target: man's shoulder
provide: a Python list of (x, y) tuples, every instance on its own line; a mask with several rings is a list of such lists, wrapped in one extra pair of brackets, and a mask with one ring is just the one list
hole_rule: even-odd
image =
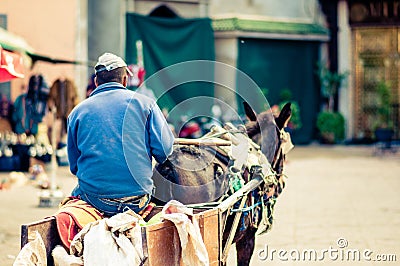
[(132, 94), (132, 99), (136, 99), (137, 101), (141, 103), (141, 105), (146, 106), (150, 109), (157, 105), (156, 101), (153, 99), (143, 94), (139, 93), (135, 91), (130, 91)]
[(90, 105), (90, 98), (86, 98), (88, 99), (85, 99), (79, 102), (74, 108), (72, 112), (75, 112), (73, 111), (86, 107), (84, 106)]
[(91, 100), (90, 98), (87, 98), (77, 104), (70, 113), (69, 115), (69, 119), (73, 119), (75, 117), (84, 110), (89, 109), (90, 109), (90, 106), (94, 104)]
[(135, 97), (136, 97), (143, 101), (148, 102), (155, 102), (155, 99), (152, 98), (144, 94), (139, 91), (131, 91)]

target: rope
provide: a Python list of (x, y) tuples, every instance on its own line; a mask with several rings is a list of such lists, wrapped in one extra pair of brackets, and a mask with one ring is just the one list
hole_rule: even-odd
[(243, 133), (243, 131), (238, 129), (234, 130), (235, 129), (228, 129), (230, 130), (222, 128), (223, 130), (222, 132), (218, 132), (208, 135), (206, 135), (202, 138), (206, 139), (213, 138), (218, 138), (225, 134), (229, 133), (233, 135), (236, 133)]
[(245, 208), (237, 209), (231, 209), (231, 212), (247, 212), (251, 210), (252, 210), (259, 205), (261, 205), (261, 201), (258, 202), (251, 206)]

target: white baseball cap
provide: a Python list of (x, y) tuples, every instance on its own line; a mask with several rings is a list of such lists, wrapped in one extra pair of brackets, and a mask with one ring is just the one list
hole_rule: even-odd
[[(95, 72), (97, 75), (97, 73), (105, 70), (110, 71), (116, 69), (116, 68), (125, 67), (127, 71), (130, 76), (133, 76), (133, 74), (125, 62), (122, 58), (118, 56), (108, 52), (107, 52), (103, 54), (98, 58), (98, 61), (94, 68), (95, 68)], [(98, 66), (104, 66), (101, 68), (97, 69)]]

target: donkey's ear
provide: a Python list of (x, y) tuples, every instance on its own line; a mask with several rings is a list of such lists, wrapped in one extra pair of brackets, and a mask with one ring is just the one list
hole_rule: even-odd
[(291, 103), (289, 102), (285, 104), (280, 113), (278, 117), (277, 119), (276, 117), (276, 123), (279, 129), (286, 127), (290, 119), (292, 114), (291, 107)]
[(250, 106), (247, 102), (243, 102), (244, 110), (245, 108), (245, 113), (247, 117), (250, 121), (257, 121), (257, 116), (253, 109)]

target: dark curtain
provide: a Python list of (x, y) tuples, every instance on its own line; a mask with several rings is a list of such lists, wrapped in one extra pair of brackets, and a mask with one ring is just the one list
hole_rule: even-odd
[[(297, 101), (300, 111), (302, 126), (299, 130), (295, 130), (292, 135), (292, 139), (295, 144), (307, 144), (313, 140), (316, 136), (315, 122), (320, 105), (320, 92), (318, 84), (318, 79), (315, 72), (317, 63), (319, 58), (319, 42), (274, 40), (241, 38), (238, 44), (239, 48), (238, 61), (237, 65), (239, 69), (249, 75), (263, 91), (270, 105), (279, 104), (281, 91), (287, 89), (291, 91), (293, 100)], [(238, 81), (238, 91), (246, 90)]]
[[(215, 60), (214, 39), (213, 30), (211, 26), (211, 20), (207, 18), (198, 18), (186, 19), (178, 17), (168, 18), (146, 16), (137, 14), (127, 14), (126, 21), (127, 36), (126, 39), (126, 59), (128, 64), (137, 63), (137, 58), (136, 41), (141, 39), (143, 46), (143, 56), (144, 66), (146, 73), (146, 80), (158, 71), (165, 68), (178, 63), (194, 60)], [(177, 67), (158, 78), (153, 78), (150, 82), (146, 84), (155, 94), (158, 99), (158, 103), (161, 108), (166, 108), (170, 110), (177, 104), (185, 100), (198, 96), (208, 96), (212, 97), (214, 94), (214, 87), (212, 83), (198, 80), (213, 80), (213, 69), (204, 69), (200, 65), (193, 64), (191, 68), (183, 67)], [(180, 83), (183, 77), (190, 82), (170, 88), (169, 85)], [(195, 113), (197, 106), (194, 106), (192, 112)]]

